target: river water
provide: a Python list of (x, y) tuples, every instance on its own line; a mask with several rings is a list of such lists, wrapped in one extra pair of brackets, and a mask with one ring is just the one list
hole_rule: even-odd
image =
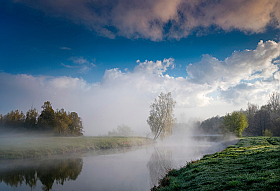
[(18, 190), (22, 191), (37, 190), (69, 191), (92, 190), (102, 191), (119, 190), (125, 191), (142, 190), (146, 191), (158, 183), (158, 179), (164, 176), (169, 168), (178, 168), (183, 166), (192, 160), (198, 160), (206, 154), (211, 154), (222, 150), (231, 144), (234, 144), (238, 141), (221, 141), (217, 142), (192, 140), (184, 143), (176, 144), (169, 142), (161, 143), (153, 145), (126, 149), (116, 149), (100, 151), (79, 155), (53, 158), (21, 160), (8, 160), (0, 161), (0, 191), (11, 191)]

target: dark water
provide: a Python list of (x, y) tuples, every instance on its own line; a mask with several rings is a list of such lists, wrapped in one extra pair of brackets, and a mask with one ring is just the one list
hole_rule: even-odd
[(36, 160), (22, 160), (0, 161), (0, 191), (27, 190), (54, 190), (58, 191), (103, 190), (148, 190), (152, 187), (157, 184), (159, 178), (163, 177), (167, 170), (171, 168), (178, 168), (185, 165), (188, 161), (200, 159), (203, 155), (217, 152), (222, 150), (230, 144), (233, 144), (237, 141), (229, 142), (218, 142), (196, 141), (182, 143), (180, 146), (168, 143), (138, 148), (100, 151), (77, 156), (66, 156), (58, 158), (52, 158)]

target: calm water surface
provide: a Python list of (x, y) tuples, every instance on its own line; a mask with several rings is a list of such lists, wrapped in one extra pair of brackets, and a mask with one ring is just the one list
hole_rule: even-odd
[(93, 190), (101, 191), (114, 190), (126, 190), (130, 191), (137, 190), (150, 190), (150, 188), (157, 184), (159, 178), (164, 176), (167, 169), (174, 168), (178, 168), (185, 165), (188, 161), (200, 159), (203, 155), (214, 153), (222, 150), (230, 144), (234, 144), (237, 141), (229, 142), (218, 142), (192, 141), (178, 146), (168, 143), (136, 148), (126, 149), (115, 149), (84, 154), (79, 156), (70, 156), (62, 158), (54, 158), (35, 160), (24, 160), (0, 161), (0, 190), (5, 191), (22, 190), (20, 191), (39, 190), (68, 191)]

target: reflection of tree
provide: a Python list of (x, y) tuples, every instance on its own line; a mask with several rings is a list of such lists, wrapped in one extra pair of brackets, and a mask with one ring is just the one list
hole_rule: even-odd
[(24, 177), (25, 179), (26, 186), (27, 185), (29, 185), (31, 189), (32, 190), (36, 185), (37, 179), (36, 174), (36, 170), (34, 169), (29, 169), (31, 170), (27, 170)]
[(158, 184), (159, 179), (163, 177), (167, 172), (167, 170), (171, 168), (172, 166), (172, 152), (168, 150), (157, 148), (155, 148), (155, 150), (147, 164), (150, 174), (150, 187), (154, 187), (153, 186)]
[(19, 168), (15, 170), (6, 171), (4, 172), (0, 172), (0, 182), (4, 182), (8, 185), (17, 187), (25, 182), (26, 185), (30, 186), (31, 190), (36, 186), (37, 179), (42, 182), (43, 186), (42, 190), (49, 191), (52, 187), (55, 180), (57, 184), (61, 184), (63, 185), (65, 181), (76, 180), (80, 173), (82, 169), (83, 161), (79, 158), (76, 159), (52, 160), (45, 163), (35, 167), (31, 167)]
[(21, 171), (17, 170), (16, 171), (3, 173), (0, 173), (0, 182), (4, 181), (7, 185), (11, 186), (15, 186), (15, 188), (18, 184), (22, 184), (24, 181), (24, 177), (22, 175)]

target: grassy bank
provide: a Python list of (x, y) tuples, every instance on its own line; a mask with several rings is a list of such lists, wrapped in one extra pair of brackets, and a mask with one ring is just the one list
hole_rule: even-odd
[(151, 190), (158, 190), (163, 191), (172, 190), (280, 190), (280, 138), (258, 137), (247, 137), (241, 139), (236, 145), (230, 146), (223, 151), (212, 155), (205, 155), (200, 161), (193, 161), (189, 163), (184, 167), (178, 170), (170, 170), (164, 178), (160, 180), (160, 184), (156, 189), (155, 187)]
[(154, 140), (146, 138), (140, 137), (83, 137), (41, 137), (37, 138), (31, 137), (24, 137), (2, 138), (0, 140), (0, 159), (7, 159), (30, 158), (46, 156), (62, 154), (78, 152), (86, 152), (101, 149), (105, 149), (126, 147), (139, 146), (154, 143)]

